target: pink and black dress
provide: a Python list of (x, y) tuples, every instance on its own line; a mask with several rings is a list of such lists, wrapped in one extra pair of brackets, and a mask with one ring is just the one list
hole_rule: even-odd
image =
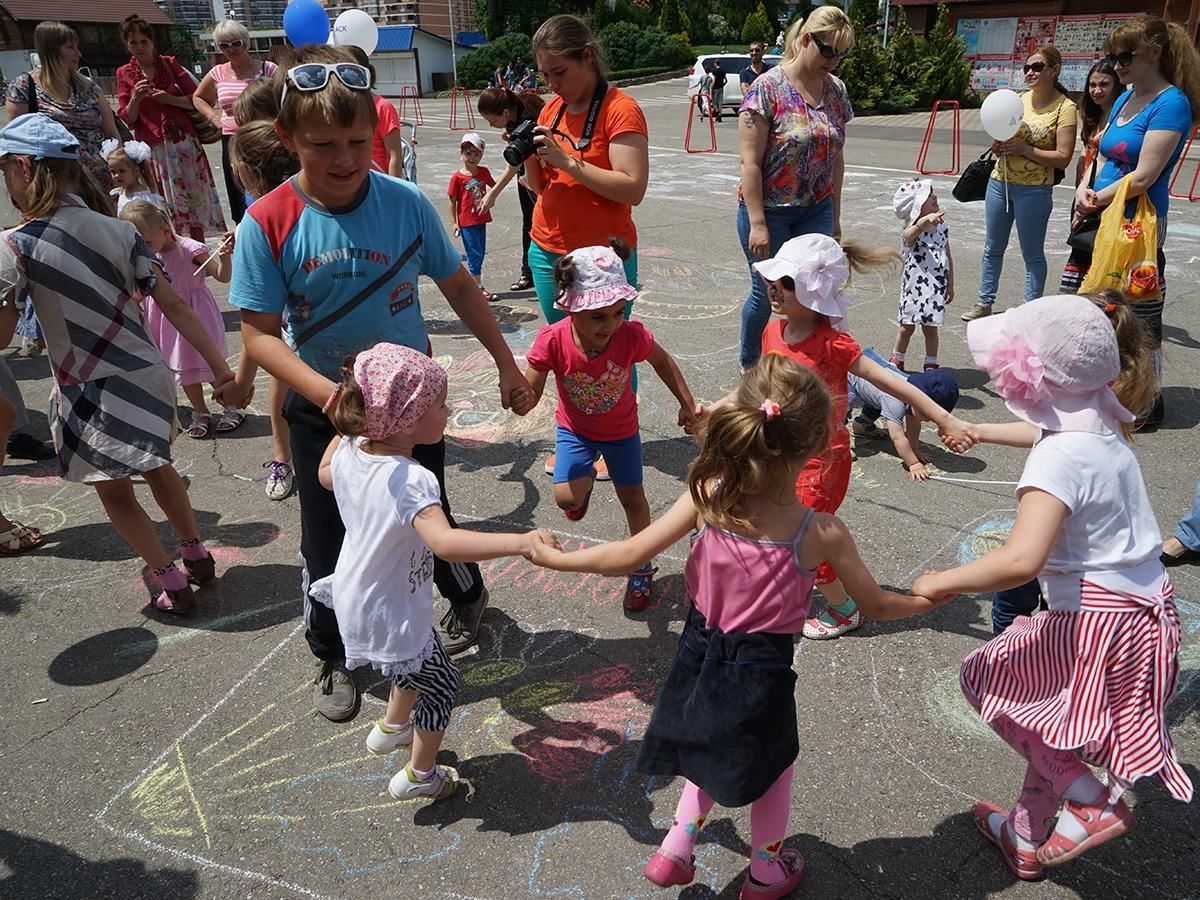
[(799, 755), (792, 636), (802, 631), (810, 606), (815, 573), (800, 566), (799, 548), (814, 513), (809, 509), (793, 540), (782, 542), (754, 539), (707, 525), (694, 535), (684, 577), (692, 602), (673, 664), (661, 689), (636, 763), (639, 771), (657, 775), (686, 777), (724, 807), (744, 806), (762, 797)]

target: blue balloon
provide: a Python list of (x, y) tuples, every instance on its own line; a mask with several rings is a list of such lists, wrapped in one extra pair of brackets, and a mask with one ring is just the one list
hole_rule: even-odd
[(329, 17), (325, 8), (315, 0), (293, 0), (286, 9), (283, 18), (283, 28), (287, 37), (293, 45), (298, 46), (305, 44), (322, 44), (326, 42), (331, 30)]

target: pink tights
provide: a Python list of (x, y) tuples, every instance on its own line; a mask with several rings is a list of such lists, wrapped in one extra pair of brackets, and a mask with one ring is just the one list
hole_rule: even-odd
[[(1036, 734), (1013, 722), (1005, 716), (1001, 716), (989, 723), (997, 734), (1027, 761), (1028, 765), (1021, 793), (1010, 814), (1011, 825), (1020, 836), (1035, 843), (1041, 843), (1048, 837), (1049, 827), (1057, 812), (1062, 798), (1069, 786), (1082, 776), (1092, 778), (1090, 771), (1080, 760), (1074, 751), (1052, 749)], [(967, 698), (978, 711), (980, 704), (968, 694)]]
[[(785, 873), (776, 862), (786, 833), (790, 809), (790, 793), (794, 768), (789, 766), (763, 795), (751, 804), (752, 850), (750, 864), (750, 876), (764, 885), (784, 880)], [(662, 851), (686, 862), (692, 858), (695, 843), (714, 802), (700, 787), (689, 781), (685, 781), (673, 824), (661, 846)]]

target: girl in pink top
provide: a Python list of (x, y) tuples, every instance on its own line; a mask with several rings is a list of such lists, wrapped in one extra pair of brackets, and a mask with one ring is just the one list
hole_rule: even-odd
[(845, 526), (833, 515), (817, 513), (801, 504), (792, 488), (805, 463), (827, 443), (831, 411), (830, 395), (818, 375), (776, 354), (769, 354), (744, 376), (731, 401), (715, 409), (706, 423), (703, 446), (688, 475), (689, 489), (661, 519), (626, 540), (565, 554), (548, 547), (534, 547), (534, 563), (559, 570), (614, 574), (630, 570), (693, 531), (685, 578), (692, 604), (672, 667), (660, 692), (637, 762), (640, 772), (686, 778), (671, 830), (645, 867), (644, 876), (661, 887), (684, 886), (695, 878), (693, 847), (712, 805), (751, 806), (752, 854), (741, 898), (779, 898), (792, 891), (801, 880), (805, 860), (796, 850), (781, 848), (787, 833), (793, 763), (799, 752), (795, 703), (792, 636), (804, 627), (818, 564), (832, 561), (867, 613), (877, 619), (893, 619), (928, 611), (936, 605), (928, 599), (882, 591), (867, 571)]
[[(697, 406), (676, 363), (642, 324), (623, 319), (638, 291), (627, 282), (622, 262), (632, 251), (615, 238), (611, 246), (584, 247), (560, 258), (553, 270), (559, 293), (556, 303), (568, 316), (541, 329), (527, 355), (529, 390), (510, 399), (515, 413), (525, 415), (540, 401), (548, 373), (555, 373), (558, 395), (554, 490), (555, 501), (571, 521), (581, 520), (586, 513), (596, 476), (594, 461), (603, 456), (620, 502), (625, 510), (631, 534), (637, 534), (650, 524), (650, 510), (643, 488), (641, 444), (636, 399), (631, 382), (634, 363), (648, 361), (680, 403), (679, 424), (690, 429)], [(640, 611), (650, 603), (654, 567), (648, 562), (630, 574), (623, 606), (629, 611)]]

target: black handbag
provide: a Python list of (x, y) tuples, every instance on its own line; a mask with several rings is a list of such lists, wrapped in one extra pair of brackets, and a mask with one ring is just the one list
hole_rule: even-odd
[(963, 203), (985, 200), (988, 183), (996, 164), (992, 150), (988, 150), (977, 159), (969, 164), (963, 172), (952, 191), (953, 198)]
[[(1091, 255), (1094, 251), (1094, 245), (1101, 218), (1101, 211), (1097, 211), (1088, 214), (1070, 228), (1066, 241), (1067, 245), (1074, 249)], [(1088, 189), (1094, 190), (1097, 160), (1092, 160)]]

